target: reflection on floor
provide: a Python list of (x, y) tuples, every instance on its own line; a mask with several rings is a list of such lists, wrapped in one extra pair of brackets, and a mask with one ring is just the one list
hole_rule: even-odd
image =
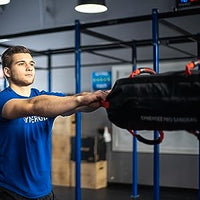
[[(133, 199), (140, 200), (153, 200), (153, 188), (150, 186), (138, 186), (138, 191), (139, 197), (137, 198), (132, 198), (131, 195), (131, 185), (121, 184), (109, 184), (107, 188), (98, 190), (84, 189), (81, 190), (81, 199), (84, 200), (129, 200)], [(193, 189), (173, 188), (162, 188), (161, 186), (160, 191), (160, 200), (198, 200), (198, 190)], [(75, 188), (71, 188), (59, 186), (54, 186), (54, 191), (56, 195), (57, 200), (75, 200)]]

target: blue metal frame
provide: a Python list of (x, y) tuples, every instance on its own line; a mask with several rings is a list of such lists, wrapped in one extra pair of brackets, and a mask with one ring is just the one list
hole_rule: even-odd
[[(77, 200), (81, 200), (81, 114), (79, 111), (76, 115), (76, 139), (75, 137), (76, 145), (76, 170), (75, 168), (76, 176), (76, 180), (75, 195), (75, 199)], [(75, 22), (75, 69), (76, 87), (76, 93), (80, 93), (81, 91), (81, 62), (80, 43), (80, 23), (77, 19)]]
[(51, 92), (52, 90), (52, 64), (51, 55), (49, 52), (48, 57), (48, 91)]
[[(137, 146), (137, 141), (136, 137), (133, 137), (133, 145), (132, 162), (132, 193), (131, 198), (134, 199), (139, 197), (138, 192), (138, 163)], [(137, 44), (133, 43), (132, 52), (132, 63), (133, 65), (132, 69), (133, 71), (137, 68), (136, 64), (137, 56), (136, 45)]]
[[(158, 40), (159, 36), (158, 25), (158, 13), (157, 9), (153, 9), (152, 12), (152, 27), (153, 45), (153, 68), (158, 74), (159, 72), (159, 44)], [(160, 198), (160, 162), (159, 149), (159, 145), (154, 145), (154, 178), (153, 183), (154, 181), (153, 188), (153, 192), (154, 200), (159, 200)], [(154, 139), (157, 139), (159, 136), (158, 131), (154, 131)]]
[(133, 198), (134, 199), (139, 197), (138, 190), (138, 162), (137, 147), (137, 141), (136, 137), (133, 137), (133, 146), (132, 161), (132, 193), (131, 198)]

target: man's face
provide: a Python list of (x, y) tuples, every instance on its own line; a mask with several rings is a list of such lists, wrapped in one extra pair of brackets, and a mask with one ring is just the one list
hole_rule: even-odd
[(32, 56), (28, 53), (18, 53), (13, 55), (12, 60), (13, 61), (11, 67), (10, 65), (9, 73), (7, 76), (9, 75), (9, 79), (11, 83), (20, 86), (27, 86), (32, 84), (34, 80), (35, 76), (35, 63), (33, 60)]

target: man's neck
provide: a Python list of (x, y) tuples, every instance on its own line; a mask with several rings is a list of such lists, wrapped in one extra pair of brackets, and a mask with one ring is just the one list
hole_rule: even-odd
[(10, 88), (16, 92), (17, 94), (22, 96), (29, 97), (31, 92), (31, 87), (29, 86), (20, 86), (20, 87), (13, 84), (10, 84)]

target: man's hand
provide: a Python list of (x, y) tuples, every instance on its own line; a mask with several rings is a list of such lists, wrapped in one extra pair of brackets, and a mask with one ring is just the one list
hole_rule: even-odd
[(105, 100), (108, 94), (108, 92), (99, 90), (98, 91), (92, 92), (84, 92), (76, 95), (80, 104), (80, 105), (84, 105), (87, 106), (93, 103), (96, 103), (102, 101), (100, 100)]
[(99, 108), (100, 106), (101, 108), (101, 102), (102, 100), (105, 101), (107, 96), (108, 95), (110, 91), (105, 91), (97, 90), (99, 91), (91, 92), (85, 92), (78, 94), (77, 95), (79, 101), (82, 106), (80, 108), (79, 106), (79, 111), (84, 112), (91, 112)]

